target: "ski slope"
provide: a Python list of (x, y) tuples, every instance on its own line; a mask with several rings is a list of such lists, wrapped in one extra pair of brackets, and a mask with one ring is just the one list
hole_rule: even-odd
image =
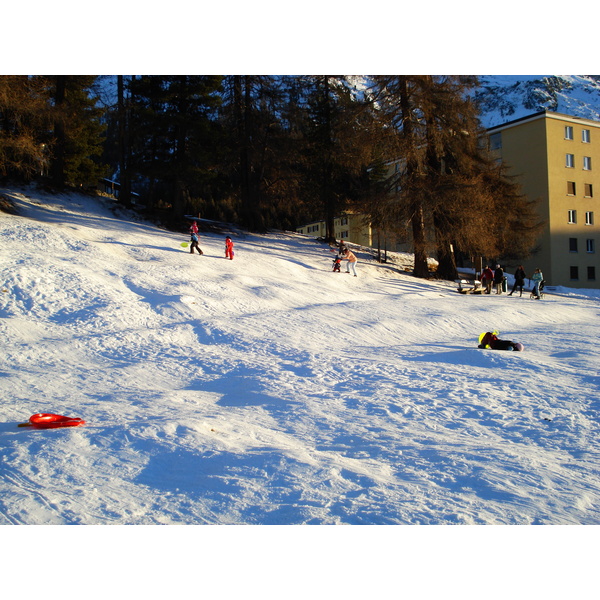
[[(204, 256), (192, 255), (179, 245), (188, 239), (185, 221), (181, 233), (167, 231), (119, 211), (112, 201), (72, 194), (50, 195), (32, 188), (0, 188), (0, 194), (14, 202), (19, 214), (0, 213), (0, 393), (0, 524), (5, 525), (581, 525), (600, 525), (599, 292), (559, 289), (540, 302), (521, 297), (459, 295), (453, 283), (417, 280), (392, 264), (379, 265), (364, 249), (356, 248), (358, 277), (332, 272), (330, 248), (302, 235), (278, 232), (266, 235), (234, 234), (235, 260), (224, 260), (224, 235), (200, 233)], [(86, 426), (42, 431), (17, 426), (39, 411), (84, 418)], [(491, 329), (526, 346), (522, 353), (478, 350), (477, 335)], [(192, 529), (196, 534), (227, 539), (229, 528)], [(376, 528), (411, 540), (415, 528)], [(348, 578), (336, 591), (355, 589)], [(374, 529), (343, 529), (342, 536)]]

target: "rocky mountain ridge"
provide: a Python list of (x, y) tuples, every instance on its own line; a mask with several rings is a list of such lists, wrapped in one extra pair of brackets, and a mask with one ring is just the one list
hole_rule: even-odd
[(481, 75), (479, 79), (479, 86), (473, 93), (480, 106), (482, 124), (487, 128), (502, 124), (540, 111), (547, 110), (600, 121), (600, 75), (584, 75), (550, 76), (546, 75), (516, 76)]

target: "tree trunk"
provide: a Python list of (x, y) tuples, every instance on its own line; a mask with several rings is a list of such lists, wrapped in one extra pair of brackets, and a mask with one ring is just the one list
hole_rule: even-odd
[(411, 220), (414, 256), (414, 265), (413, 274), (418, 277), (425, 278), (429, 277), (426, 248), (426, 238), (423, 208), (423, 202), (420, 196), (421, 178), (419, 166), (415, 157), (419, 146), (422, 142), (416, 136), (413, 124), (414, 108), (409, 93), (407, 77), (400, 77), (400, 103), (403, 121), (403, 135), (408, 153), (407, 164), (407, 169), (408, 180), (413, 182), (413, 190)]
[(413, 273), (416, 277), (425, 278), (429, 278), (429, 273), (426, 249), (426, 242), (423, 211), (422, 205), (419, 202), (413, 213), (411, 220), (413, 238), (414, 256), (414, 266)]
[(449, 281), (453, 281), (458, 278), (458, 274), (453, 244), (444, 241), (443, 243), (439, 244), (437, 249), (438, 265), (437, 272), (438, 276)]
[(118, 100), (118, 116), (119, 122), (118, 127), (120, 186), (119, 197), (119, 201), (128, 207), (131, 206), (131, 188), (130, 181), (131, 177), (129, 163), (130, 165), (129, 122), (128, 115), (129, 111), (124, 98), (124, 83), (122, 74), (117, 76)]
[(53, 148), (52, 179), (53, 184), (59, 189), (63, 188), (65, 184), (65, 167), (66, 139), (64, 117), (63, 111), (66, 94), (66, 75), (59, 75), (54, 77), (56, 86), (54, 99), (55, 103), (54, 136), (55, 140)]

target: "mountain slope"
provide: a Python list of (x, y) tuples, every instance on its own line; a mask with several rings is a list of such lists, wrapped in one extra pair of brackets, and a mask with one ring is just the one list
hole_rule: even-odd
[(538, 112), (546, 110), (600, 121), (600, 76), (506, 76), (479, 76), (479, 86), (474, 95), (480, 106), (482, 123), (488, 128)]

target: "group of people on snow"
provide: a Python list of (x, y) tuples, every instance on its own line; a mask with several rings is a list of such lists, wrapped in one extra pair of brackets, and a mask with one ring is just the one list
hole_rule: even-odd
[[(203, 255), (203, 252), (199, 246), (198, 226), (196, 221), (193, 221), (189, 229), (190, 237), (190, 253), (193, 254), (196, 249), (199, 255)], [(225, 258), (233, 261), (234, 253), (234, 244), (230, 236), (226, 236), (225, 241)]]
[[(522, 351), (524, 347), (521, 343), (516, 343), (511, 340), (502, 340), (498, 338), (498, 331), (482, 333), (479, 339), (479, 348), (489, 348), (497, 350), (511, 350)], [(503, 284), (506, 279), (503, 270), (498, 264), (494, 271), (488, 266), (482, 271), (480, 279), (485, 289), (485, 293), (490, 294), (492, 289), (492, 285), (495, 285), (497, 294), (501, 294)], [(342, 239), (338, 247), (338, 251), (333, 263), (333, 272), (340, 272), (341, 260), (347, 260), (346, 274), (352, 272), (355, 277), (357, 276), (356, 269), (357, 257), (346, 245)], [(188, 229), (191, 237), (190, 251), (192, 255), (196, 249), (201, 256), (203, 253), (199, 246), (198, 229), (198, 224), (194, 220)], [(515, 282), (512, 291), (507, 295), (512, 295), (518, 288), (522, 297), (526, 275), (525, 270), (520, 265), (514, 273)], [(536, 269), (531, 278), (534, 283), (534, 289), (532, 293), (536, 298), (540, 299), (539, 287), (543, 277), (540, 269)], [(234, 244), (230, 236), (225, 237), (225, 258), (233, 261), (234, 253), (233, 249)]]
[[(340, 272), (340, 264), (342, 260), (347, 260), (347, 265), (346, 273), (352, 272), (355, 277), (357, 276), (356, 269), (357, 257), (341, 240), (338, 249), (338, 254), (334, 262), (334, 271)], [(193, 254), (196, 250), (200, 256), (204, 254), (199, 245), (198, 225), (196, 221), (192, 221), (189, 228), (190, 238), (190, 253)], [(234, 255), (234, 243), (230, 236), (226, 236), (225, 241), (225, 258), (233, 261)]]
[[(481, 273), (480, 281), (485, 289), (485, 294), (491, 294), (493, 285), (496, 290), (496, 294), (501, 294), (503, 285), (506, 278), (504, 271), (500, 265), (496, 265), (496, 269), (492, 270), (490, 266), (486, 266)], [(522, 296), (525, 283), (526, 275), (524, 268), (521, 264), (516, 270), (514, 276), (514, 284), (512, 290), (508, 295), (511, 296), (518, 288), (520, 292), (520, 296)], [(543, 275), (539, 267), (532, 275), (530, 279), (534, 282), (532, 293), (536, 299), (540, 299), (540, 285), (543, 280)]]
[[(498, 264), (493, 271), (489, 265), (484, 268), (480, 276), (480, 280), (486, 294), (492, 294), (492, 285), (496, 290), (496, 294), (501, 294), (504, 283), (506, 279), (503, 268)], [(342, 239), (338, 247), (338, 253), (333, 263), (333, 272), (340, 272), (340, 266), (342, 259), (347, 261), (346, 273), (351, 273), (357, 278), (356, 265), (358, 261), (356, 256), (346, 245)], [(524, 268), (521, 264), (515, 271), (513, 288), (508, 295), (511, 296), (518, 289), (522, 297), (526, 276)], [(198, 225), (194, 220), (189, 229), (191, 238), (190, 242), (190, 253), (193, 254), (195, 249), (201, 256), (203, 252), (199, 246)], [(534, 284), (532, 294), (536, 299), (540, 299), (540, 285), (543, 280), (543, 274), (538, 267), (530, 278)], [(234, 253), (234, 244), (230, 236), (225, 237), (225, 258), (233, 261)]]
[(357, 259), (355, 254), (350, 250), (346, 246), (343, 240), (341, 240), (338, 247), (338, 253), (337, 257), (334, 261), (334, 271), (340, 272), (340, 268), (339, 268), (341, 260), (348, 260), (347, 264), (346, 273), (350, 273), (350, 269), (355, 277), (357, 277), (356, 268)]

